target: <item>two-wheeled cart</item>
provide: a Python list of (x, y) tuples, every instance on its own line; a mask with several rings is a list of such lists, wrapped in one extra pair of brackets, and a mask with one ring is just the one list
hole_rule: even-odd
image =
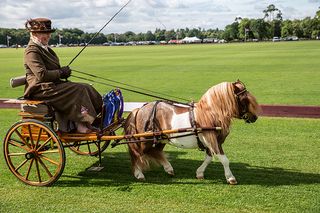
[[(58, 130), (58, 123), (53, 109), (42, 101), (13, 99), (6, 102), (9, 103), (21, 104), (21, 110), (19, 113), (21, 120), (11, 126), (4, 139), (3, 148), (5, 160), (11, 172), (24, 183), (35, 186), (49, 186), (59, 179), (64, 169), (66, 160), (65, 148), (69, 148), (76, 153), (82, 155), (98, 156), (101, 164), (101, 154), (109, 145), (113, 140), (113, 146), (134, 142), (145, 142), (147, 141), (154, 142), (153, 138), (170, 138), (170, 134), (186, 132), (192, 134), (196, 131), (198, 132), (210, 130), (216, 130), (220, 127), (204, 128), (187, 128), (143, 133), (131, 135), (116, 135), (115, 132), (123, 126), (125, 119), (120, 119), (108, 126), (95, 132), (86, 134), (72, 133), (64, 133)], [(141, 137), (147, 138), (142, 141)], [(131, 141), (121, 141), (129, 139)]]

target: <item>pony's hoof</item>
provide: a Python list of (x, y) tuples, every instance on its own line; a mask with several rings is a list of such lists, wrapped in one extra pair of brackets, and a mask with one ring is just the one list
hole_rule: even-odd
[(230, 178), (227, 180), (228, 184), (233, 185), (237, 185), (238, 184), (235, 178)]
[(137, 180), (141, 181), (145, 181), (145, 175), (144, 177), (143, 173), (135, 173), (134, 175)]
[(136, 179), (139, 181), (144, 182), (146, 179), (144, 177), (140, 177)]
[(200, 180), (204, 180), (204, 176), (196, 176), (196, 178)]
[(167, 174), (172, 177), (175, 175), (174, 171), (168, 171)]

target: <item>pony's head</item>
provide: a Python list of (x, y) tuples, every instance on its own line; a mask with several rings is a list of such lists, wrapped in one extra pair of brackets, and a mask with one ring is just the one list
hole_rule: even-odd
[(244, 83), (239, 80), (235, 81), (237, 82), (232, 83), (232, 84), (234, 88), (234, 95), (237, 102), (238, 108), (238, 118), (245, 120), (248, 123), (252, 123), (256, 121), (258, 117), (258, 115), (261, 111), (261, 109), (257, 102), (255, 97), (247, 90), (244, 84)]

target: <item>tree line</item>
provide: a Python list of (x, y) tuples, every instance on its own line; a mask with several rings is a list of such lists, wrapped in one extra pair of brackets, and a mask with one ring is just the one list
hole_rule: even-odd
[[(173, 29), (169, 30), (163, 29), (157, 29), (153, 32), (148, 30), (146, 33), (135, 33), (131, 31), (123, 33), (113, 33), (107, 34), (99, 33), (96, 38), (92, 41), (92, 44), (102, 44), (108, 42), (119, 42), (142, 41), (161, 41), (178, 40), (187, 37), (193, 37), (195, 36), (201, 39), (209, 38), (216, 39), (223, 39), (227, 41), (245, 41), (253, 39), (264, 40), (268, 40), (274, 37), (279, 37), (296, 36), (303, 39), (320, 39), (320, 6), (314, 17), (309, 17), (299, 20), (283, 20), (281, 11), (275, 5), (271, 4), (263, 11), (263, 18), (251, 19), (239, 17), (235, 18), (234, 22), (226, 26), (224, 30), (218, 29), (189, 28), (181, 29)], [(61, 42), (64, 44), (72, 44), (79, 45), (87, 42), (93, 37), (95, 33), (88, 33), (76, 28), (69, 29), (57, 29), (51, 36), (50, 44), (58, 44)], [(27, 45), (29, 39), (29, 33), (24, 29), (14, 29), (0, 28), (0, 44), (7, 44), (7, 40), (11, 44)]]

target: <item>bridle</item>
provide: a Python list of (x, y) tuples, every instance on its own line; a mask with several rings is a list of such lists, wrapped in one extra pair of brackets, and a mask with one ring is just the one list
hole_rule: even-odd
[[(248, 108), (247, 104), (243, 103), (244, 102), (240, 100), (245, 100), (247, 98), (248, 92), (245, 86), (242, 82), (238, 80), (237, 82), (233, 83), (233, 85), (235, 89), (235, 98), (236, 98), (239, 111), (239, 117), (242, 119), (247, 120), (249, 119), (248, 114)], [(240, 89), (235, 85), (237, 84), (241, 84), (243, 87), (244, 88), (237, 92), (236, 93), (236, 89)]]

